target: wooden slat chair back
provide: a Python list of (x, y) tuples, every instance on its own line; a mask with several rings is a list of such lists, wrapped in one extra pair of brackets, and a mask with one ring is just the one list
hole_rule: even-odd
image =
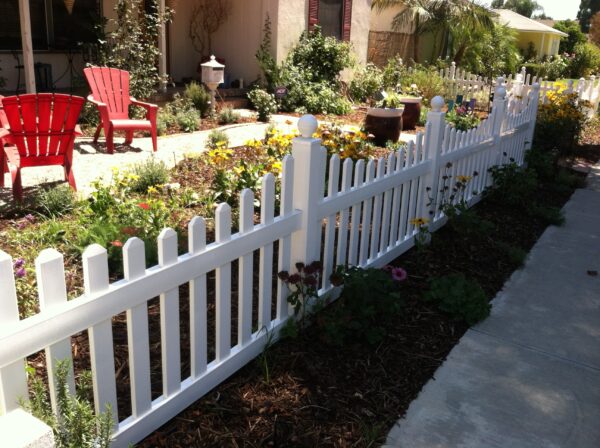
[(25, 167), (38, 166), (59, 165), (65, 168), (65, 178), (75, 191), (76, 187), (72, 166), (72, 156), (75, 137), (80, 134), (77, 125), (77, 121), (85, 100), (81, 97), (59, 94), (43, 93), (45, 94), (29, 94), (2, 98), (2, 101), (12, 143), (4, 146), (3, 151), (7, 158), (13, 184), (13, 193), (17, 199), (22, 199), (22, 191), (20, 170)]
[[(108, 152), (113, 154), (114, 148), (113, 137), (115, 131), (126, 131), (126, 144), (130, 144), (133, 139), (133, 133), (137, 130), (143, 130), (150, 131), (153, 145), (153, 151), (157, 151), (157, 137), (156, 120), (158, 109), (157, 105), (141, 102), (130, 96), (130, 76), (127, 71), (106, 67), (89, 67), (83, 70), (91, 91), (88, 100), (97, 106), (100, 114), (100, 122), (94, 137), (94, 142), (97, 142), (101, 130), (104, 130)], [(147, 110), (145, 120), (129, 119), (129, 105), (137, 105)]]

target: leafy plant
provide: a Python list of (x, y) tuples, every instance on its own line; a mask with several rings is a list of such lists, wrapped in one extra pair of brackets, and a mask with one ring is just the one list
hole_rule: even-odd
[(218, 114), (218, 120), (219, 124), (231, 124), (238, 123), (241, 117), (239, 113), (234, 111), (234, 109), (230, 107), (223, 107)]
[(199, 129), (200, 119), (200, 113), (192, 109), (179, 111), (175, 116), (176, 123), (180, 130), (187, 132), (193, 132)]
[(311, 305), (311, 301), (318, 299), (318, 289), (321, 266), (320, 262), (316, 261), (306, 265), (301, 262), (296, 263), (296, 273), (290, 274), (286, 271), (282, 271), (278, 273), (279, 279), (285, 283), (289, 292), (287, 300), (294, 308), (295, 315), (299, 317), (299, 321), (301, 328), (304, 325), (306, 316), (306, 308)]
[(258, 114), (258, 120), (264, 122), (268, 122), (272, 114), (277, 112), (277, 104), (273, 95), (262, 89), (254, 89), (248, 93), (248, 97), (253, 107), (257, 110)]
[(343, 286), (337, 302), (332, 306), (331, 310), (327, 310), (316, 317), (317, 323), (322, 329), (327, 342), (335, 344), (342, 344), (349, 341), (363, 340), (370, 344), (377, 344), (386, 336), (385, 325), (395, 319), (403, 306), (398, 289), (397, 282), (404, 281), (407, 277), (406, 271), (401, 268), (389, 266), (385, 269), (364, 268), (352, 266), (348, 267), (338, 266), (330, 279), (333, 285), (337, 287)]
[(476, 116), (472, 110), (467, 110), (467, 108), (463, 106), (455, 107), (451, 112), (446, 113), (446, 121), (452, 125), (457, 131), (466, 131), (477, 127), (480, 123), (480, 119)]
[(76, 196), (75, 195), (68, 185), (62, 185), (52, 188), (42, 188), (36, 195), (35, 201), (41, 215), (48, 218), (55, 218), (70, 214), (75, 208), (77, 204)]
[(579, 78), (588, 76), (599, 71), (600, 69), (600, 48), (589, 42), (584, 42), (576, 45), (574, 49), (574, 56), (570, 63), (571, 77), (574, 78)]
[(34, 374), (34, 369), (28, 368), (31, 376), (31, 387), (30, 400), (23, 404), (33, 415), (43, 421), (51, 427), (54, 433), (56, 446), (60, 448), (102, 448), (109, 447), (111, 443), (111, 433), (113, 424), (111, 407), (107, 405), (106, 410), (99, 415), (96, 415), (93, 406), (88, 399), (91, 375), (83, 375), (77, 385), (77, 395), (73, 396), (68, 390), (67, 379), (70, 369), (70, 361), (64, 360), (57, 363), (55, 374), (57, 389), (57, 415), (53, 414), (52, 408), (48, 399), (46, 387), (42, 379)]
[(209, 149), (214, 150), (220, 148), (227, 148), (229, 145), (229, 138), (226, 132), (219, 130), (215, 129), (210, 132), (207, 138), (206, 144)]
[(131, 167), (130, 172), (132, 175), (130, 179), (129, 188), (134, 192), (143, 193), (147, 193), (150, 187), (154, 187), (161, 186), (168, 183), (169, 177), (169, 170), (163, 162), (152, 157), (150, 157), (145, 160), (136, 164)]
[(157, 86), (168, 80), (159, 74), (157, 69), (160, 52), (157, 45), (159, 29), (172, 19), (172, 11), (167, 8), (165, 14), (161, 14), (157, 0), (148, 0), (150, 7), (144, 8), (145, 4), (144, 0), (118, 0), (114, 8), (116, 18), (108, 20), (107, 28), (113, 30), (108, 34), (106, 39), (99, 40), (99, 64), (128, 71), (130, 75), (130, 89), (131, 95), (139, 99), (149, 98), (155, 91)]
[(349, 85), (349, 92), (350, 96), (354, 101), (363, 102), (367, 101), (383, 88), (383, 74), (382, 70), (372, 63), (368, 63), (367, 65), (361, 67), (355, 71), (354, 76)]
[(529, 207), (534, 200), (538, 184), (538, 179), (535, 172), (519, 166), (513, 160), (510, 163), (494, 166), (489, 169), (494, 183), (486, 190), (486, 197), (493, 201), (512, 207)]
[(211, 104), (211, 95), (204, 87), (204, 86), (194, 81), (186, 85), (184, 92), (184, 98), (188, 99), (196, 110), (200, 113), (201, 117), (204, 118), (208, 116), (210, 112)]
[(483, 290), (477, 281), (468, 279), (462, 274), (453, 274), (433, 279), (430, 283), (430, 290), (423, 296), (426, 301), (434, 303), (440, 310), (450, 315), (452, 318), (465, 321), (469, 325), (474, 325), (487, 317), (490, 313), (491, 307)]

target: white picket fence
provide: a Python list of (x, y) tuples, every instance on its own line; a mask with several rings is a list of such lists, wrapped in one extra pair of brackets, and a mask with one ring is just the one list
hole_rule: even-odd
[[(292, 155), (283, 159), (279, 216), (275, 216), (275, 178), (269, 173), (262, 181), (260, 225), (253, 222), (254, 193), (247, 189), (241, 193), (239, 233), (231, 234), (231, 208), (225, 204), (217, 206), (215, 219), (215, 242), (207, 245), (205, 219), (196, 216), (189, 224), (188, 253), (179, 256), (176, 232), (165, 228), (158, 238), (159, 265), (146, 267), (143, 241), (132, 237), (123, 247), (124, 279), (110, 284), (106, 249), (94, 244), (83, 252), (84, 295), (71, 301), (67, 297), (62, 254), (46, 248), (35, 261), (41, 313), (19, 321), (11, 256), (0, 251), (0, 408), (3, 413), (17, 408), (19, 397), (27, 397), (27, 381), (24, 358), (45, 349), (52, 404), (56, 406), (56, 384), (52, 373), (58, 360), (72, 359), (71, 336), (88, 330), (95, 409), (100, 412), (108, 404), (112, 405), (114, 421), (114, 447), (123, 447), (141, 440), (259, 355), (271, 334), (276, 336), (290, 315), (285, 284), (280, 281), (272, 290), (274, 243), (278, 246), (276, 271), (287, 270), (297, 262), (323, 261), (321, 296), (332, 290), (329, 277), (336, 265), (383, 266), (413, 246), (418, 229), (411, 220), (421, 217), (431, 218), (429, 228), (433, 231), (446, 222), (439, 210), (438, 192), (446, 174), (471, 176), (475, 172), (480, 173), (470, 182), (464, 198), (474, 204), (491, 180), (487, 169), (511, 158), (521, 164), (534, 132), (539, 92), (535, 87), (524, 99), (508, 99), (502, 86), (497, 92), (491, 115), (478, 128), (459, 133), (446, 124), (442, 98), (434, 98), (426, 127), (407, 148), (377, 160), (342, 161), (336, 154), (328, 159), (320, 140), (311, 138), (318, 123), (309, 115), (299, 121), (301, 137), (294, 139)], [(126, 312), (132, 415), (117, 415), (117, 393), (111, 318)], [(150, 376), (148, 300), (160, 296), (162, 395), (152, 401)], [(180, 352), (179, 285), (189, 284), (191, 375), (182, 379)], [(207, 273), (215, 271), (215, 359), (208, 362)], [(237, 340), (232, 342), (232, 264), (238, 259)], [(253, 332), (252, 295), (255, 270), (258, 274), (258, 330)], [(260, 250), (259, 266), (254, 265), (253, 251)], [(70, 391), (76, 390), (71, 372)]]
[(440, 69), (440, 75), (445, 81), (446, 85), (449, 89), (452, 99), (461, 94), (465, 100), (476, 99), (480, 102), (489, 97), (491, 86), (492, 88), (491, 80), (485, 77), (471, 73), (458, 67), (453, 61), (448, 68)]
[[(556, 93), (560, 91), (560, 87), (553, 81), (544, 80), (527, 73), (524, 66), (520, 73), (514, 76), (512, 75), (508, 76), (505, 81), (505, 86), (511, 95), (523, 96), (528, 94), (536, 83), (540, 85), (540, 98), (542, 102), (546, 103), (548, 94), (554, 92)], [(575, 88), (573, 80), (569, 80), (565, 93), (569, 94), (576, 93), (580, 101), (585, 101), (591, 104), (586, 109), (588, 117), (592, 117), (597, 113), (600, 102), (600, 78), (597, 79), (593, 74), (589, 79), (580, 78)]]

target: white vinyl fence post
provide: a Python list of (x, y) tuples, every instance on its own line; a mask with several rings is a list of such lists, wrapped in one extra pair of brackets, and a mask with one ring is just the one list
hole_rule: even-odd
[(326, 151), (321, 146), (321, 140), (312, 138), (318, 127), (318, 123), (315, 117), (311, 115), (305, 115), (298, 121), (298, 126), (301, 136), (293, 140), (292, 153), (294, 160), (293, 207), (302, 212), (300, 229), (292, 234), (291, 249), (291, 266), (298, 262), (309, 263), (320, 259), (321, 229), (321, 222), (317, 213), (317, 205), (323, 199), (326, 163)]
[(535, 131), (540, 95), (540, 85), (537, 83), (535, 83), (531, 92), (529, 102), (530, 107), (529, 126), (525, 147), (525, 151), (531, 150)]
[(427, 178), (427, 187), (431, 188), (429, 192), (431, 200), (427, 211), (432, 223), (436, 216), (438, 210), (437, 201), (439, 186), (439, 172), (440, 168), (439, 157), (441, 153), (446, 125), (445, 117), (446, 113), (441, 111), (445, 103), (444, 98), (440, 96), (437, 96), (432, 99), (431, 104), (432, 109), (427, 115), (426, 133), (425, 137), (426, 153), (427, 157), (431, 159), (431, 170)]
[[(0, 369), (0, 415), (5, 414), (18, 408), (19, 406), (19, 399), (28, 400), (27, 378), (25, 367), (25, 360), (21, 359), (7, 366)], [(18, 305), (13, 272), (13, 262), (10, 256), (4, 252), (0, 250), (0, 287), (3, 291), (0, 295), (0, 326), (8, 325), (19, 321), (19, 316)]]

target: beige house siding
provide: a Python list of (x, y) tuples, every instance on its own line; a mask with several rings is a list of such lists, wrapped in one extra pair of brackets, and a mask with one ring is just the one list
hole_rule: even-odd
[(561, 37), (553, 34), (545, 34), (537, 32), (524, 32), (522, 31), (518, 33), (517, 46), (520, 50), (526, 51), (531, 41), (534, 44), (538, 57), (553, 56), (558, 54), (559, 45)]

